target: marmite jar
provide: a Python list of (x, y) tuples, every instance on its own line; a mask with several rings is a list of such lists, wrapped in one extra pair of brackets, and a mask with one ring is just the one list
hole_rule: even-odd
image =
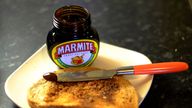
[(55, 64), (59, 66), (60, 68), (71, 67), (89, 66), (96, 58), (98, 54), (99, 48), (99, 39), (97, 31), (91, 26), (91, 23), (90, 14), (87, 9), (84, 8), (79, 6), (73, 5), (69, 6), (65, 6), (60, 8), (56, 10), (53, 16), (53, 27), (49, 32), (47, 38), (47, 42), (46, 42), (48, 50), (49, 55)]

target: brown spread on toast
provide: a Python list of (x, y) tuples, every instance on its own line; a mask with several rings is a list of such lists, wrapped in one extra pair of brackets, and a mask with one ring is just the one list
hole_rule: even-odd
[(63, 108), (68, 107), (97, 108), (120, 108), (124, 107), (131, 108), (138, 108), (138, 97), (134, 87), (130, 84), (128, 80), (125, 79), (121, 76), (115, 76), (114, 78), (105, 80), (98, 80), (86, 82), (72, 82), (68, 83), (60, 82), (55, 82), (47, 81), (44, 79), (39, 80), (38, 82), (31, 87), (28, 93), (28, 99), (29, 105), (33, 108), (43, 108), (50, 107)]

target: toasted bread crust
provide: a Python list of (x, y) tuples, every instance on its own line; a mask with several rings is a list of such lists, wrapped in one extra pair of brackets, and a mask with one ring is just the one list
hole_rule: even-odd
[(114, 108), (120, 108), (124, 107), (129, 108), (138, 108), (138, 97), (135, 88), (130, 84), (128, 80), (125, 79), (121, 76), (115, 76), (114, 78), (105, 80), (100, 80), (85, 82), (72, 82), (68, 83), (60, 82), (55, 82), (47, 81), (44, 79), (39, 80), (38, 82), (31, 87), (28, 93), (28, 101), (29, 105), (33, 108), (45, 108), (49, 107), (60, 108), (77, 108), (75, 107), (82, 108)]

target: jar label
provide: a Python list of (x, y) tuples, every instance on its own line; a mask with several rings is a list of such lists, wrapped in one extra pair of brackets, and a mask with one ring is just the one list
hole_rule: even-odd
[(51, 51), (53, 61), (59, 66), (63, 68), (66, 67), (86, 66), (92, 63), (95, 59), (98, 53), (98, 46), (97, 42), (96, 42), (92, 40), (86, 39), (82, 39), (84, 40), (78, 40), (66, 42), (57, 45), (52, 49), (52, 53)]

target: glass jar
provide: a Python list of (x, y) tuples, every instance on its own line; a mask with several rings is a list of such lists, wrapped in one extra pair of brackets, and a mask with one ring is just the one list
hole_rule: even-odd
[(84, 7), (73, 5), (69, 5), (71, 6), (65, 6), (60, 8), (55, 11), (53, 18), (53, 27), (49, 32), (47, 38), (47, 42), (46, 42), (49, 55), (55, 64), (59, 66), (61, 68), (70, 67), (74, 67), (87, 66), (93, 63), (93, 62), (96, 58), (98, 54), (99, 48), (99, 39), (97, 31), (91, 25), (91, 21), (90, 14), (87, 9), (83, 8)]

